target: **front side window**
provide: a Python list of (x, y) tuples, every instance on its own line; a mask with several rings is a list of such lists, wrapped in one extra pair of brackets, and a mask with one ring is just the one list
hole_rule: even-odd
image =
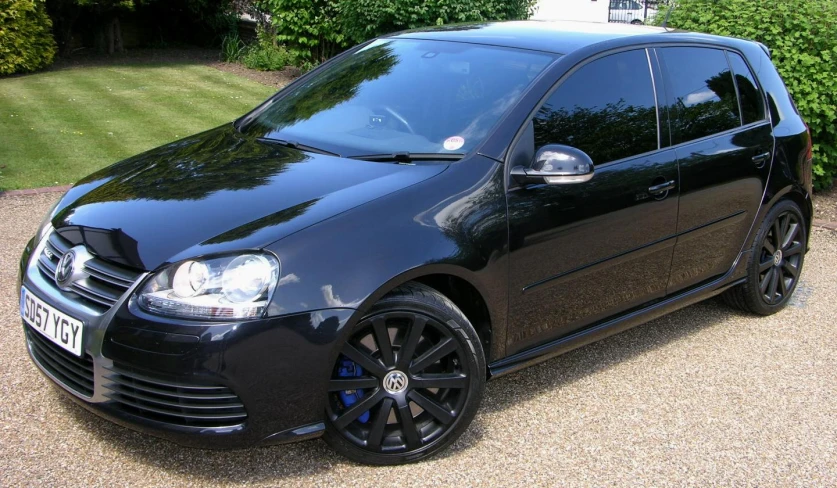
[(744, 60), (739, 54), (732, 52), (728, 52), (730, 62), (736, 81), (741, 109), (742, 120), (745, 125), (765, 119), (765, 111), (764, 100), (753, 75)]
[(549, 144), (561, 144), (574, 147), (587, 153), (597, 165), (622, 159), (658, 149), (657, 116), (655, 98), (648, 59), (644, 48), (606, 56), (586, 64), (564, 81), (539, 110), (533, 120), (536, 148)]
[(401, 152), (443, 154), (465, 154), (480, 144), (503, 114), (514, 105), (533, 79), (558, 56), (545, 53), (456, 42), (402, 39), (382, 39), (331, 63), (275, 101), (250, 124), (246, 131), (263, 136), (314, 146), (348, 156)]
[(671, 122), (674, 144), (686, 142), (729, 130), (741, 126), (734, 82), (724, 50), (693, 47), (672, 47), (657, 49), (667, 74)]

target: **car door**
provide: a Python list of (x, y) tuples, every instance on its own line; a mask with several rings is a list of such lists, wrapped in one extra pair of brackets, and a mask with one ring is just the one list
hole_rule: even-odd
[(718, 277), (730, 269), (739, 253), (758, 213), (771, 165), (774, 142), (771, 125), (767, 117), (764, 98), (744, 58), (736, 52), (704, 47), (666, 47), (657, 49), (668, 98), (673, 143), (679, 163), (681, 184), (677, 230), (678, 234), (667, 292), (673, 293)]
[(511, 153), (509, 166), (528, 164), (537, 149), (551, 143), (571, 146), (588, 153), (595, 165), (594, 176), (589, 181), (571, 184), (532, 184), (521, 186), (510, 180), (507, 196), (510, 242), (510, 306), (507, 354), (571, 333), (587, 325), (664, 296), (670, 269), (676, 225), (678, 196), (676, 152), (661, 146), (659, 120), (653, 74), (658, 68), (644, 48), (611, 54), (585, 63), (556, 87), (536, 113)]

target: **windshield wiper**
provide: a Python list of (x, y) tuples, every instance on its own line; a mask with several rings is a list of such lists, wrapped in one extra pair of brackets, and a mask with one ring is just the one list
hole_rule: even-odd
[(293, 141), (277, 139), (273, 139), (261, 137), (256, 140), (267, 145), (276, 145), (295, 149), (306, 152), (341, 157), (341, 155), (337, 153), (312, 146), (303, 144)]
[(463, 158), (465, 154), (457, 153), (453, 154), (449, 153), (421, 153), (397, 152), (395, 153), (388, 153), (354, 156), (350, 156), (351, 159), (355, 159), (378, 162), (386, 162), (409, 163), (416, 161), (456, 161)]

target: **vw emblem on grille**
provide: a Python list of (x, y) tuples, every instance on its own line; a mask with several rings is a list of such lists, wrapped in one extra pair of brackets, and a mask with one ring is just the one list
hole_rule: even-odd
[(75, 262), (76, 254), (74, 250), (70, 250), (63, 255), (59, 262), (55, 271), (55, 280), (59, 287), (63, 289), (70, 287), (75, 269)]
[(61, 258), (58, 263), (53, 276), (57, 286), (62, 290), (67, 291), (71, 290), (73, 283), (88, 276), (84, 269), (84, 264), (92, 258), (90, 254), (82, 244), (67, 251)]
[(408, 381), (407, 376), (401, 372), (396, 370), (388, 373), (383, 380), (383, 387), (387, 392), (392, 394), (401, 392), (406, 389)]

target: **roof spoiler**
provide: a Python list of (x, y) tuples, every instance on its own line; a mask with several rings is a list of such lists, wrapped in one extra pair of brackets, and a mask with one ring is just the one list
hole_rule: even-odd
[(758, 44), (768, 57), (772, 59), (771, 53), (770, 50), (764, 43), (756, 41), (756, 44)]

